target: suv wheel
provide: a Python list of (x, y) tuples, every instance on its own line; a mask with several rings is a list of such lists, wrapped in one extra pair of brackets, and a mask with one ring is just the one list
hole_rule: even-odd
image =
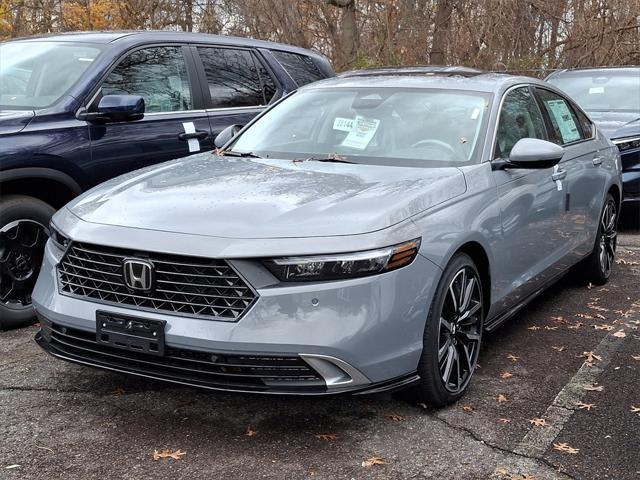
[(35, 198), (18, 195), (8, 195), (0, 200), (0, 329), (14, 328), (34, 323), (35, 315), (31, 302), (31, 295), (41, 266), (45, 244), (49, 235), (48, 226), (51, 217), (55, 211), (49, 204)]
[(464, 395), (476, 366), (479, 352), (483, 327), (484, 310), (481, 280), (477, 269), (471, 258), (463, 252), (455, 255), (443, 273), (431, 306), (424, 336), (424, 346), (418, 369), (421, 381), (417, 388), (418, 395), (423, 402), (438, 407), (455, 402)]

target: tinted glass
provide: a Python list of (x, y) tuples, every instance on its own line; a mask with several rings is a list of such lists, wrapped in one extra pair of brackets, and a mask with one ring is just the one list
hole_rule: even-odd
[(273, 51), (272, 53), (278, 61), (285, 69), (297, 84), (300, 86), (325, 78), (324, 77), (310, 58), (302, 55), (280, 51)]
[(513, 147), (521, 138), (529, 138), (546, 139), (546, 135), (543, 118), (533, 96), (531, 94), (528, 87), (524, 87), (515, 89), (508, 93), (504, 99), (500, 114), (495, 147), (494, 158), (508, 158)]
[(46, 107), (54, 103), (63, 96), (88, 68), (101, 52), (101, 46), (69, 43), (41, 42), (11, 42), (0, 44), (0, 105), (11, 108), (41, 108)]
[(146, 112), (165, 112), (189, 110), (193, 108), (189, 79), (181, 47), (154, 47), (136, 51), (127, 56), (107, 77), (102, 86), (102, 95), (117, 94), (141, 95), (144, 99)]
[(263, 89), (265, 104), (269, 103), (276, 93), (277, 92), (277, 88), (276, 84), (267, 69), (263, 66), (259, 60), (254, 57), (256, 64), (258, 68)]
[(624, 111), (640, 112), (640, 68), (633, 72), (618, 72), (611, 70), (604, 70), (600, 72), (575, 71), (563, 73), (550, 77), (548, 81), (567, 93), (573, 100), (585, 110)]
[(551, 125), (550, 140), (560, 145), (568, 144), (585, 138), (581, 125), (573, 109), (567, 100), (556, 94), (547, 90), (541, 89), (537, 89), (537, 94), (541, 101)]
[(264, 104), (264, 99), (259, 74), (251, 51), (222, 48), (198, 47), (198, 51), (204, 67), (211, 98), (211, 108), (221, 108), (255, 106)]
[[(581, 127), (584, 138), (591, 138), (593, 135), (593, 124), (583, 112), (578, 109), (573, 109), (577, 117)], [(640, 91), (639, 94), (640, 96)]]
[(476, 147), (484, 137), (484, 124), (491, 95), (486, 93), (432, 89), (372, 88), (342, 88), (330, 90), (318, 88), (303, 90), (286, 99), (271, 109), (243, 133), (231, 148), (238, 151), (279, 158), (299, 159), (337, 155), (355, 163), (433, 167), (457, 166), (476, 162)]

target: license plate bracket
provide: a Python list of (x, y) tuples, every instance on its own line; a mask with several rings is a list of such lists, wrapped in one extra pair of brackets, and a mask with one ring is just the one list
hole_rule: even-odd
[(96, 311), (96, 342), (100, 344), (135, 352), (163, 356), (165, 348), (165, 328), (166, 322), (161, 320), (153, 320), (101, 311)]

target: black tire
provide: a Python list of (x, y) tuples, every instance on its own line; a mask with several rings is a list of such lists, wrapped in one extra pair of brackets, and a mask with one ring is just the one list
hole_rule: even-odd
[[(35, 313), (30, 300), (30, 295), (41, 265), (44, 244), (48, 233), (48, 226), (55, 209), (43, 201), (32, 197), (20, 195), (8, 195), (0, 197), (0, 331), (28, 325), (35, 322)], [(28, 230), (24, 235), (30, 247), (20, 251), (20, 264), (16, 261), (19, 248), (15, 246), (17, 241), (13, 237), (19, 224)], [(14, 284), (19, 284), (21, 290), (29, 290), (19, 295), (8, 291), (13, 291)], [(15, 268), (21, 268), (17, 274)]]
[(618, 208), (614, 198), (611, 194), (607, 194), (602, 210), (600, 214), (596, 239), (592, 253), (582, 262), (581, 267), (584, 280), (595, 285), (603, 285), (609, 280), (614, 263), (617, 244), (617, 225), (619, 216), (618, 212)]
[[(456, 402), (465, 394), (476, 366), (481, 342), (485, 309), (484, 304), (481, 278), (472, 259), (464, 253), (458, 253), (452, 259), (444, 271), (438, 286), (430, 308), (424, 334), (422, 357), (418, 366), (418, 373), (421, 379), (414, 391), (421, 401), (434, 407), (440, 407)], [(466, 283), (465, 290), (471, 292), (467, 301), (458, 286)], [(454, 303), (456, 295), (460, 295), (460, 304), (456, 311)], [(459, 368), (455, 374), (458, 379), (450, 380), (455, 368)], [(458, 364), (449, 362), (455, 362), (456, 355)], [(450, 371), (447, 378), (447, 367)]]

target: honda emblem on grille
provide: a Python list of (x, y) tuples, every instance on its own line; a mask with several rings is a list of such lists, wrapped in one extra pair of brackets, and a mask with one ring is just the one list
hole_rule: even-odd
[(154, 282), (154, 269), (152, 264), (148, 261), (137, 259), (125, 259), (123, 262), (123, 269), (125, 284), (131, 289), (143, 291), (148, 291), (152, 289)]

